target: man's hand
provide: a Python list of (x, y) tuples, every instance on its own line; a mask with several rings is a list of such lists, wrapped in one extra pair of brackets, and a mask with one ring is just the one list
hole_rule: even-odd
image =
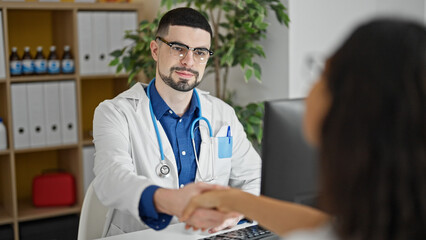
[[(220, 190), (218, 191), (211, 191), (198, 195), (191, 199), (190, 203), (186, 207), (182, 217), (180, 220), (187, 223), (186, 228), (192, 227), (195, 231), (199, 228), (204, 229), (210, 227), (204, 227), (203, 222), (199, 222), (199, 219), (206, 219), (204, 218), (197, 217), (204, 212), (210, 211), (209, 215), (210, 214), (218, 214), (217, 210), (221, 211), (222, 217), (221, 222), (216, 222), (216, 225), (210, 225), (211, 229), (210, 228), (209, 233), (214, 233), (221, 230), (228, 228), (234, 227), (243, 217), (243, 215), (229, 210), (221, 206), (222, 197), (234, 192), (233, 189), (228, 188), (226, 189), (212, 189), (215, 190)], [(216, 216), (216, 220), (219, 221), (220, 216)]]
[(154, 203), (158, 212), (167, 213), (165, 214), (174, 215), (178, 217), (182, 217), (183, 211), (193, 197), (210, 190), (227, 189), (228, 187), (218, 185), (214, 185), (200, 182), (198, 183), (192, 183), (187, 185), (183, 188), (179, 189), (171, 189), (159, 188), (154, 194)]
[(202, 194), (195, 196), (191, 199), (189, 203), (186, 207), (180, 220), (184, 222), (191, 217), (193, 213), (197, 210), (201, 208), (208, 209), (216, 209), (220, 211), (225, 213), (232, 212), (232, 209), (230, 209), (223, 203), (225, 198), (231, 199), (230, 202), (233, 199), (238, 199), (238, 194), (243, 191), (235, 189), (228, 188), (226, 189), (212, 189), (212, 191), (206, 192)]

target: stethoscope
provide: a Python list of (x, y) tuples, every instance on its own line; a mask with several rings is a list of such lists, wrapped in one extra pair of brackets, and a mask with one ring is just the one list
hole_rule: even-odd
[[(152, 85), (155, 81), (155, 79), (148, 84), (147, 90), (147, 95), (149, 99), (149, 106), (151, 117), (155, 130), (159, 147), (160, 154), (161, 158), (160, 162), (156, 168), (156, 174), (160, 177), (164, 178), (170, 175), (171, 169), (169, 165), (165, 161), (162, 143), (157, 124), (157, 120), (154, 114), (150, 97), (150, 90)], [(202, 116), (201, 109), (201, 105), (199, 108), (199, 114), (197, 118), (192, 122), (190, 130), (191, 139), (195, 157), (197, 166), (197, 170), (199, 174), (200, 178), (203, 182), (209, 182), (214, 180), (214, 163), (212, 158), (211, 164), (212, 174), (210, 178), (204, 179), (200, 171), (198, 155), (196, 151), (194, 138), (195, 124), (203, 120), (207, 124), (210, 138), (212, 138), (212, 129), (210, 123), (206, 118)], [(194, 92), (198, 102), (199, 104), (200, 102), (199, 96), (195, 88)], [(210, 149), (211, 158), (213, 155), (213, 151)]]

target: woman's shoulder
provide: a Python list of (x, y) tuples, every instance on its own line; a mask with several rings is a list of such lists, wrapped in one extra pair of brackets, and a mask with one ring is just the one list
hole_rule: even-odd
[(304, 230), (296, 231), (292, 232), (287, 235), (282, 237), (282, 240), (336, 240), (338, 239), (331, 225), (332, 224), (326, 224), (318, 228), (311, 230)]

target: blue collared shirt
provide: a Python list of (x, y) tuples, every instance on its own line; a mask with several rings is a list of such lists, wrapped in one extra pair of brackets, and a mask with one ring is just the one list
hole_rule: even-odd
[[(200, 108), (200, 104), (195, 96), (194, 92), (188, 109), (181, 118), (176, 113), (175, 114), (161, 97), (153, 84), (150, 90), (150, 99), (155, 117), (161, 124), (165, 132), (172, 147), (176, 161), (179, 179), (179, 185), (185, 185), (189, 183), (194, 182), (197, 168), (192, 142), (190, 134), (192, 122), (199, 116)], [(154, 192), (160, 187), (153, 185), (148, 187), (143, 192), (139, 204), (139, 215), (144, 223), (156, 230), (160, 230), (166, 227), (170, 223), (172, 216), (166, 214), (158, 213), (155, 208), (153, 201)], [(197, 122), (194, 128), (194, 140), (197, 153), (199, 154), (201, 139)], [(166, 141), (162, 139), (163, 143)]]

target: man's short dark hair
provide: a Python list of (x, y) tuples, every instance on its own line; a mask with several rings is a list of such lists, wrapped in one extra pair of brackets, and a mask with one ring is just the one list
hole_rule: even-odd
[(209, 32), (211, 37), (213, 36), (211, 27), (206, 18), (199, 12), (191, 8), (185, 7), (182, 8), (178, 8), (171, 10), (164, 15), (161, 19), (157, 31), (156, 36), (165, 36), (168, 32), (169, 26), (186, 26), (194, 28), (199, 28)]

